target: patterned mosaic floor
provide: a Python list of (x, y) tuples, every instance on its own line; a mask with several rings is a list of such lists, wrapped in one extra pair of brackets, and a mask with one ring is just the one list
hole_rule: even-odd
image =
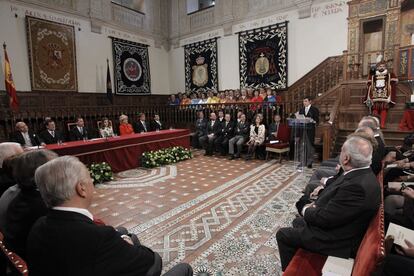
[(156, 251), (163, 257), (165, 271), (180, 262), (189, 262), (193, 267), (196, 275), (202, 276), (243, 275), (280, 275), (280, 264), (275, 235), (278, 228), (289, 225), (295, 214), (294, 203), (300, 196), (306, 180), (310, 175), (310, 170), (300, 174), (295, 171), (292, 163), (279, 164), (274, 161), (257, 161), (229, 160), (218, 157), (205, 157), (196, 151), (194, 159), (179, 163), (175, 165), (151, 170), (133, 170), (120, 173), (115, 181), (97, 187), (92, 210), (95, 216), (101, 218), (107, 223), (114, 226), (124, 226), (137, 235), (142, 243)]

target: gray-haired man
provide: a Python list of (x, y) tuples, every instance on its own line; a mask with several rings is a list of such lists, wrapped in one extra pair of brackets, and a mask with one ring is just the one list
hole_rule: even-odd
[[(134, 244), (129, 236), (123, 235), (110, 226), (95, 225), (92, 214), (87, 210), (92, 203), (94, 188), (92, 180), (86, 167), (76, 157), (64, 156), (53, 160), (36, 169), (35, 180), (43, 199), (48, 207), (52, 209), (47, 216), (39, 219), (33, 227), (28, 238), (27, 252), (29, 268), (32, 275), (55, 275), (61, 272), (67, 275), (133, 275), (159, 276), (162, 268), (162, 263), (159, 255), (150, 249), (139, 244)], [(183, 276), (192, 275), (192, 268), (187, 264), (179, 264), (164, 275), (178, 275)]]
[(325, 255), (347, 258), (355, 257), (359, 245), (372, 218), (378, 210), (381, 200), (380, 186), (370, 167), (372, 155), (372, 146), (370, 142), (363, 138), (355, 136), (347, 139), (342, 148), (339, 160), (344, 173), (324, 190), (315, 202), (305, 206), (300, 211), (306, 223), (295, 228), (281, 228), (276, 235), (283, 272), (287, 267), (297, 249), (302, 248)]

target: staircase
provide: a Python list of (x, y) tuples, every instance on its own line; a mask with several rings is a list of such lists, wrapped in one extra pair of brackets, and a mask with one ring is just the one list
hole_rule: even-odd
[[(358, 73), (350, 72), (345, 66), (346, 55), (330, 57), (326, 59), (307, 74), (292, 85), (284, 95), (284, 101), (287, 103), (286, 108), (286, 114), (295, 113), (302, 105), (302, 100), (304, 96), (308, 95), (314, 98), (314, 105), (318, 107), (320, 111), (320, 123), (317, 128), (316, 141), (323, 149), (323, 159), (331, 157), (337, 154), (346, 138), (356, 128), (359, 121), (363, 116), (368, 115), (368, 109), (363, 103), (363, 99), (367, 92), (366, 79), (361, 79)], [(397, 84), (396, 105), (391, 108), (388, 113), (387, 124), (387, 128), (383, 130), (385, 141), (387, 146), (399, 145), (407, 134), (398, 130), (398, 125), (403, 115), (405, 108), (405, 104), (409, 99), (411, 91), (407, 84), (401, 82)]]

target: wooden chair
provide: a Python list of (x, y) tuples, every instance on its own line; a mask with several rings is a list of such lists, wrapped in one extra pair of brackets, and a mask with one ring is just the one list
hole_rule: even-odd
[(288, 127), (284, 124), (280, 124), (279, 126), (279, 130), (277, 135), (278, 143), (271, 144), (270, 142), (266, 143), (266, 159), (267, 161), (271, 153), (275, 153), (279, 154), (279, 163), (283, 162), (282, 161), (282, 155), (286, 153), (287, 160), (289, 160), (290, 145), (288, 141), (290, 140), (290, 131)]
[[(98, 129), (101, 129), (102, 123), (102, 122), (100, 119), (98, 122), (97, 120), (97, 125)], [(109, 126), (109, 127), (113, 128), (113, 125), (111, 120), (108, 120)]]
[[(3, 234), (0, 231), (0, 249), (3, 254), (3, 255), (7, 261), (7, 268), (10, 268), (10, 270), (18, 275), (28, 276), (28, 270), (26, 262), (19, 256), (15, 253), (7, 249), (3, 242), (4, 238)], [(1, 271), (4, 273), (6, 272)]]
[(78, 124), (74, 123), (67, 123), (67, 129), (70, 134), (70, 131)]
[(268, 160), (270, 153), (278, 153), (279, 155), (279, 163), (283, 162), (282, 161), (282, 154), (286, 153), (287, 159), (289, 159), (290, 144), (289, 143), (285, 143), (281, 142), (283, 143), (273, 143), (275, 144), (267, 143), (266, 146), (266, 160)]

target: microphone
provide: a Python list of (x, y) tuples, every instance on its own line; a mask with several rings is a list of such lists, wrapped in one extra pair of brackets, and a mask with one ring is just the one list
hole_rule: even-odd
[(33, 139), (34, 139), (36, 144), (38, 147), (39, 148), (40, 148), (40, 144), (41, 144), (39, 137), (35, 134), (33, 134)]

